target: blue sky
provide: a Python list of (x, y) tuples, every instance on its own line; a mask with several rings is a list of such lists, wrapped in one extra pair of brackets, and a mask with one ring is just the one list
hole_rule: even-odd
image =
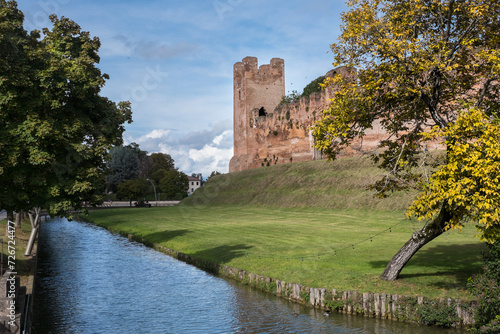
[(29, 30), (50, 27), (49, 15), (53, 13), (72, 19), (86, 31), (101, 39), (100, 69), (111, 76), (101, 94), (117, 102), (124, 100), (131, 100), (134, 122), (126, 127), (124, 138), (126, 143), (135, 142), (145, 151), (169, 153), (174, 159), (177, 167), (186, 173), (202, 173), (205, 177), (215, 170), (225, 173), (233, 153), (233, 64), (248, 56), (258, 57), (260, 64), (267, 64), (274, 56), (285, 60), (286, 91), (301, 90), (308, 83), (332, 68), (332, 55), (328, 53), (330, 44), (335, 42), (340, 30), (340, 13), (348, 9), (342, 0), (311, 0), (307, 1), (261, 0), (246, 1), (240, 0), (155, 0), (151, 1), (121, 0), (19, 0), (18, 7), (25, 13), (25, 28)]

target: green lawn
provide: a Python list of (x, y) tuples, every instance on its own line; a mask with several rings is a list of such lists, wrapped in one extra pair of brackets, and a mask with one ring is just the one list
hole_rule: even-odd
[[(15, 261), (11, 257), (10, 259), (14, 264), (15, 270), (20, 278), (21, 285), (27, 285), (30, 273), (33, 274), (32, 269), (32, 260), (31, 256), (27, 257), (24, 256), (31, 231), (31, 225), (28, 219), (22, 221), (22, 229), (16, 228), (15, 231), (15, 237), (14, 242), (9, 243), (10, 238), (6, 233), (6, 220), (0, 220), (0, 237), (3, 241), (3, 253), (1, 253), (3, 257), (3, 267), (4, 269), (8, 268), (10, 251), (15, 250)], [(9, 249), (9, 245), (12, 247)]]
[(483, 246), (474, 236), (476, 232), (473, 226), (465, 229), (461, 233), (457, 231), (446, 233), (421, 249), (404, 269), (400, 279), (395, 282), (385, 282), (378, 278), (388, 261), (420, 226), (418, 222), (405, 220), (403, 210), (390, 211), (359, 209), (295, 208), (231, 205), (216, 205), (181, 206), (161, 208), (136, 208), (97, 210), (90, 213), (88, 220), (114, 231), (129, 233), (180, 252), (274, 278), (314, 287), (407, 295), (421, 295), (431, 298), (450, 297), (466, 300), (471, 298), (465, 289), (468, 277), (480, 270), (481, 263), (479, 259)]

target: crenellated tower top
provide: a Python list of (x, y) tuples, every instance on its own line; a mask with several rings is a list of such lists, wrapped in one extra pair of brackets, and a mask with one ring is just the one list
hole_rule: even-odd
[[(232, 172), (276, 164), (313, 160), (322, 158), (321, 152), (316, 151), (313, 147), (314, 140), (311, 134), (311, 127), (321, 115), (322, 111), (327, 108), (333, 95), (335, 87), (328, 88), (288, 103), (281, 103), (285, 94), (284, 60), (279, 58), (272, 58), (269, 64), (259, 65), (257, 57), (245, 57), (242, 61), (234, 64), (234, 155), (230, 162), (229, 171)], [(339, 74), (345, 77), (356, 78), (356, 71), (343, 67), (339, 67), (326, 73), (325, 77), (332, 77)], [(376, 136), (366, 136), (365, 142), (375, 142)], [(374, 134), (380, 131), (374, 123)]]
[(271, 59), (270, 64), (265, 64), (259, 67), (257, 57), (245, 57), (242, 61), (234, 64), (234, 149), (236, 162), (230, 162), (230, 171), (245, 169), (249, 167), (247, 160), (249, 152), (249, 140), (253, 140), (249, 132), (249, 121), (255, 111), (264, 115), (273, 111), (280, 102), (285, 93), (284, 59), (276, 58)]

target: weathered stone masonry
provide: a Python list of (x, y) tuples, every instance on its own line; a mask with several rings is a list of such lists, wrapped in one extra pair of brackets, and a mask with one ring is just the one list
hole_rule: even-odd
[[(269, 64), (258, 66), (258, 60), (254, 57), (247, 57), (234, 65), (234, 155), (230, 162), (229, 168), (230, 172), (238, 171), (275, 164), (322, 159), (321, 153), (313, 149), (313, 140), (310, 129), (316, 119), (320, 118), (322, 110), (326, 109), (332, 96), (332, 88), (301, 98), (298, 102), (280, 105), (285, 92), (284, 60), (279, 58), (272, 58)], [(374, 123), (373, 128), (366, 133), (361, 147), (361, 142), (354, 143), (349, 150), (344, 150), (343, 155), (351, 155), (376, 149), (378, 144), (384, 133), (378, 123)], [(327, 78), (338, 74), (349, 76), (355, 75), (345, 67), (339, 67), (327, 73)]]

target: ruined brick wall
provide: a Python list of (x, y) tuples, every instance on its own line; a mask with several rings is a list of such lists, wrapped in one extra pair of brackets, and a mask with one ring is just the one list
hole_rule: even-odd
[[(280, 103), (285, 93), (284, 59), (273, 58), (269, 64), (258, 67), (258, 60), (254, 57), (247, 57), (234, 65), (234, 155), (229, 164), (229, 172), (239, 171), (248, 169), (277, 164), (321, 159), (322, 155), (313, 148), (313, 139), (310, 129), (314, 122), (321, 117), (321, 112), (328, 107), (328, 102), (332, 95), (332, 88), (301, 98), (298, 102), (282, 105)], [(362, 141), (353, 142), (349, 148), (343, 151), (341, 155), (354, 155), (372, 152), (377, 149), (379, 143), (386, 135), (379, 123), (375, 122), (372, 129), (367, 129), (366, 134)], [(339, 73), (344, 76), (354, 75), (346, 67), (340, 67), (328, 72), (325, 76), (330, 77)]]
[[(310, 129), (314, 122), (320, 115), (321, 111), (327, 106), (333, 92), (329, 89), (301, 98), (298, 102), (282, 105), (280, 103), (285, 93), (284, 59), (272, 58), (270, 64), (258, 66), (258, 60), (254, 57), (247, 57), (234, 65), (234, 155), (230, 162), (229, 172), (239, 171), (274, 164), (321, 159), (321, 154), (312, 148), (313, 140)], [(332, 76), (337, 73), (344, 75), (351, 75), (344, 66), (328, 72), (325, 76)], [(367, 148), (363, 142), (363, 148)]]

